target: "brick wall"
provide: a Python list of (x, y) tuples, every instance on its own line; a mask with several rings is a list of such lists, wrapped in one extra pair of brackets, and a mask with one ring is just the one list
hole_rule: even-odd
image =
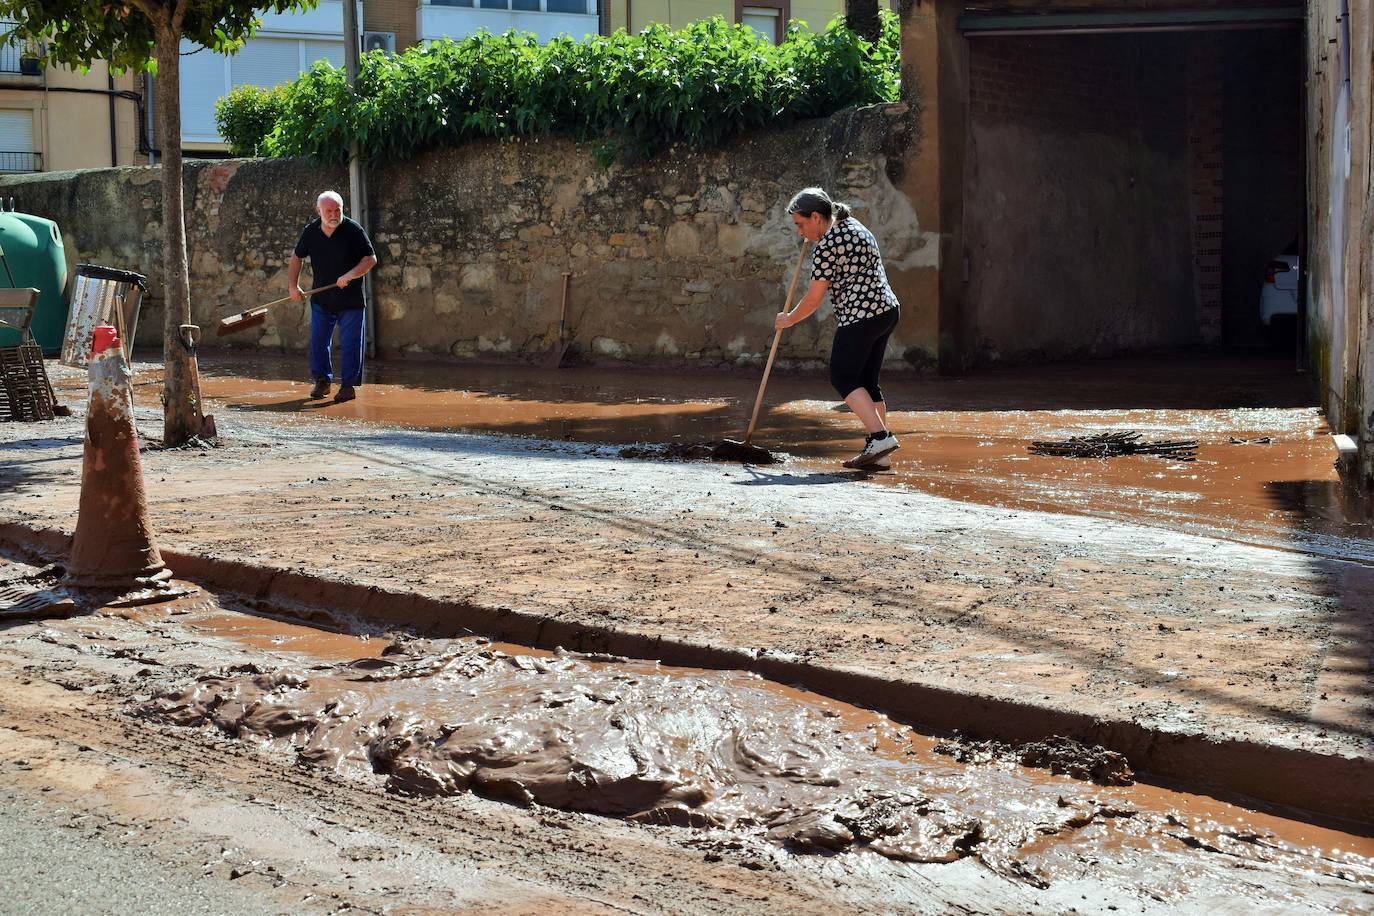
[(1224, 44), (1219, 33), (1204, 33), (1193, 37), (1189, 47), (1187, 108), (1191, 178), (1191, 199), (1193, 226), (1193, 253), (1200, 328), (1203, 341), (1212, 346), (1222, 342), (1223, 296), (1223, 90), (1222, 81)]
[(396, 50), (399, 52), (417, 43), (417, 0), (368, 0), (364, 7), (364, 30), (371, 31), (394, 32), (396, 36)]
[(970, 137), (964, 196), (971, 362), (982, 364), (1117, 353), (1197, 344), (1200, 337), (1194, 282), (1186, 112), (1186, 35), (1091, 35), (1073, 36), (977, 37), (969, 41)]
[(1168, 102), (1157, 95), (1148, 79), (1141, 74), (1157, 65), (1133, 38), (1112, 36), (1076, 37), (1035, 36), (1023, 38), (980, 38), (975, 41), (976, 53), (969, 57), (970, 113), (974, 117), (1073, 131), (1122, 132), (1136, 127), (1143, 115)]

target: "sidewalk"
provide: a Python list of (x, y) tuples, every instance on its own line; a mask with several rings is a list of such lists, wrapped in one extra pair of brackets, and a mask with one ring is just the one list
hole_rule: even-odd
[[(1370, 692), (1374, 571), (1329, 539), (1321, 553), (1262, 546), (1115, 520), (977, 505), (854, 479), (801, 463), (775, 468), (623, 460), (612, 448), (395, 428), (292, 415), (219, 410), (217, 418), (227, 446), (211, 451), (145, 451), (143, 459), (154, 529), (174, 571), (257, 593), (267, 608), (302, 602), (391, 624), (410, 623), (452, 633), (464, 627), (520, 642), (644, 655), (675, 663), (737, 666), (855, 700), (928, 726), (1010, 739), (1066, 731), (1127, 752), (1140, 770), (1374, 820), (1374, 735)], [(75, 528), (83, 430), (80, 417), (36, 425), (0, 424), (0, 546), (53, 548)], [(144, 430), (156, 430), (157, 418), (140, 410)]]

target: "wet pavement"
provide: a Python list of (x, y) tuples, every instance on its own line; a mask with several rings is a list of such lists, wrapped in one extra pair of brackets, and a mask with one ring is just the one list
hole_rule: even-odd
[[(1193, 354), (996, 370), (962, 378), (922, 377), (892, 371), (885, 382), (890, 425), (903, 442), (890, 471), (869, 478), (947, 498), (1005, 507), (1118, 518), (1276, 545), (1289, 537), (1316, 546), (1329, 537), (1374, 542), (1370, 507), (1353, 502), (1340, 485), (1328, 427), (1314, 405), (1310, 377), (1294, 372), (1290, 358), (1261, 355)], [(200, 360), (204, 396), (235, 411), (268, 411), (305, 424), (319, 416), (424, 429), (486, 433), (585, 443), (673, 445), (742, 437), (758, 386), (757, 374), (574, 367), (550, 371), (517, 364), (480, 366), (399, 360), (372, 362), (359, 400), (343, 405), (309, 400), (302, 356), (205, 354)], [(794, 466), (805, 471), (831, 470), (862, 445), (855, 419), (832, 398), (823, 376), (780, 373), (771, 380), (755, 442), (795, 458)], [(1152, 440), (1190, 438), (1200, 442), (1198, 460), (1185, 463), (1150, 457), (1075, 459), (1032, 455), (1030, 441), (1130, 429)], [(139, 371), (141, 398), (155, 398), (156, 368)]]

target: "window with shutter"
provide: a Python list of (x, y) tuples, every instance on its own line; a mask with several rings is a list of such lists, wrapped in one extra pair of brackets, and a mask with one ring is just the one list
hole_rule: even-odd
[(32, 110), (0, 110), (0, 172), (29, 172), (38, 170), (37, 157), (34, 150), (33, 114)]

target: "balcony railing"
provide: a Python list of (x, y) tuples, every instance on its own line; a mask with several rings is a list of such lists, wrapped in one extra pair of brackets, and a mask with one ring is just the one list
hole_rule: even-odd
[(0, 173), (42, 172), (42, 154), (37, 152), (19, 151), (0, 151)]
[[(17, 45), (5, 44), (0, 46), (0, 74), (22, 74), (28, 76), (40, 76), (41, 70), (39, 63), (27, 55), (24, 47)], [(0, 20), (0, 37), (7, 35), (15, 25), (14, 21)]]

